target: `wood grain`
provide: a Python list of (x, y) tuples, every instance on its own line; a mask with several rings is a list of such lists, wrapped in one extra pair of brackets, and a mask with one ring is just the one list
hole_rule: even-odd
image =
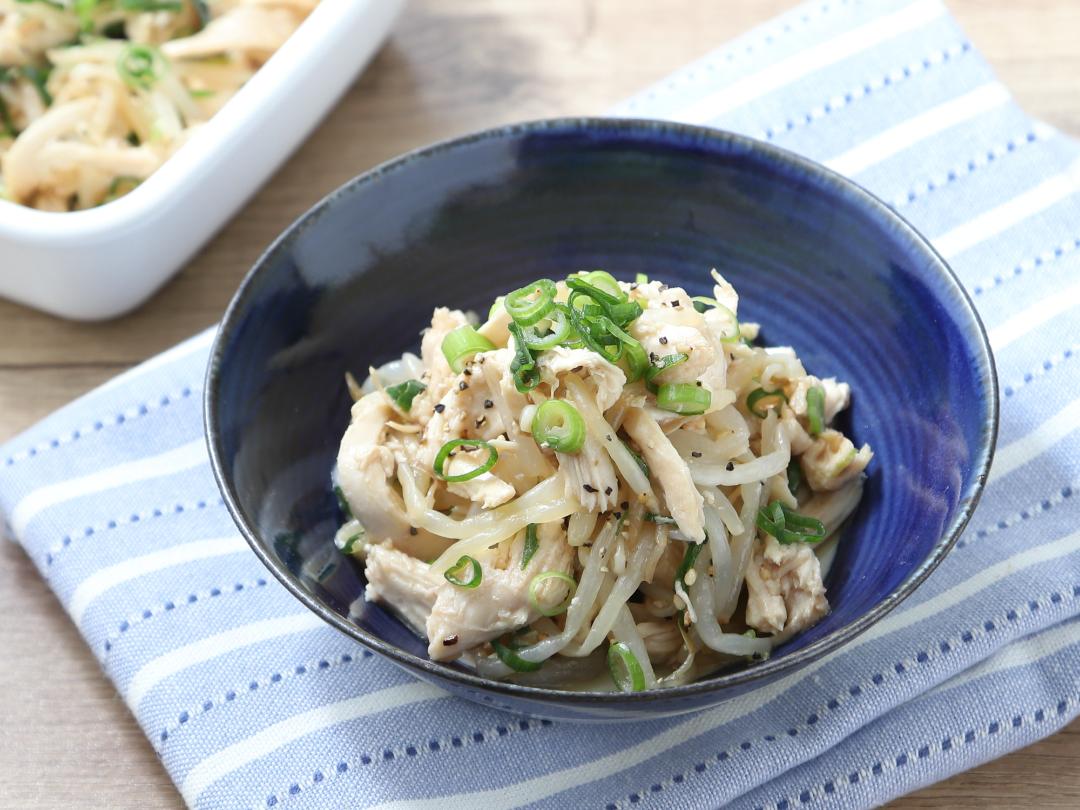
[[(279, 231), (317, 199), (358, 172), (411, 148), (471, 130), (519, 119), (597, 112), (794, 4), (788, 0), (514, 0), (414, 0), (385, 48), (317, 132), (178, 277), (137, 313), (103, 324), (70, 324), (0, 301), (0, 441), (15, 434), (59, 406), (122, 370), (216, 321), (246, 269)], [(0, 690), (7, 702), (0, 742), (0, 808), (175, 808), (181, 802), (146, 740), (44, 582), (17, 546), (0, 542)], [(948, 5), (1003, 80), (1030, 112), (1073, 135), (1080, 135), (1080, 3), (1071, 0), (954, 0)], [(1080, 806), (1080, 722), (1045, 741), (894, 802), (896, 808)]]

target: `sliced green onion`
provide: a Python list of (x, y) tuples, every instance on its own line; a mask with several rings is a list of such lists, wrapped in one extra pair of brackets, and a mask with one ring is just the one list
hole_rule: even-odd
[[(93, 31), (94, 25), (93, 15), (97, 8), (100, 0), (73, 0), (69, 9), (75, 13), (79, 21), (81, 30), (85, 33), (89, 33)], [(125, 31), (120, 37), (123, 38), (127, 35)]]
[(0, 136), (7, 136), (13, 138), (17, 136), (17, 132), (12, 118), (2, 96), (0, 96)]
[[(453, 439), (443, 445), (434, 459), (433, 468), (436, 475), (441, 479), (450, 483), (465, 482), (477, 477), (490, 470), (498, 460), (498, 452), (492, 445), (485, 441), (477, 439)], [(456, 475), (445, 475), (444, 466), (452, 451), (459, 447), (474, 447), (486, 449), (488, 453), (487, 459), (480, 465), (471, 471)]]
[(347, 520), (353, 520), (354, 518), (351, 508), (344, 494), (342, 489), (339, 485), (335, 485), (333, 488), (338, 504), (340, 510)]
[[(608, 334), (598, 322), (587, 319), (581, 311), (574, 306), (574, 299), (571, 295), (571, 301), (566, 310), (570, 317), (572, 325), (579, 335), (586, 347), (599, 354), (610, 362), (615, 363), (621, 358), (623, 351), (623, 343), (615, 339), (614, 344), (601, 342)], [(609, 351), (606, 346), (615, 345), (615, 351)]]
[(189, 89), (189, 94), (192, 98), (197, 100), (210, 98), (216, 95), (217, 91), (206, 89)]
[(818, 519), (800, 514), (788, 508), (778, 501), (773, 501), (759, 510), (756, 521), (757, 528), (776, 538), (778, 542), (785, 545), (802, 542), (807, 543), (816, 543), (825, 538), (825, 529), (823, 523)]
[(824, 391), (822, 387), (818, 386), (811, 386), (806, 393), (808, 423), (811, 436), (818, 436), (822, 431), (824, 427)]
[(727, 343), (735, 343), (743, 340), (740, 324), (734, 312), (719, 303), (715, 303), (715, 309), (726, 315), (728, 324), (726, 331), (720, 338), (721, 341)]
[[(567, 287), (571, 290), (582, 294), (594, 300), (597, 304), (609, 306), (622, 303), (627, 300), (625, 293), (615, 283), (614, 288), (605, 289), (593, 283), (581, 276), (571, 276), (566, 281)], [(605, 287), (607, 282), (602, 281)]]
[[(567, 610), (576, 592), (577, 583), (572, 577), (561, 571), (549, 570), (536, 575), (530, 582), (528, 594), (529, 603), (536, 611), (542, 615), (550, 617), (558, 615)], [(546, 607), (540, 604), (537, 592), (540, 586), (549, 579), (557, 579), (567, 584), (567, 596), (555, 606)]]
[(494, 345), (486, 338), (481, 335), (470, 325), (466, 324), (451, 331), (444, 337), (441, 348), (444, 355), (453, 373), (460, 373), (464, 368), (467, 361), (477, 354), (495, 349)]
[(787, 478), (789, 490), (793, 496), (797, 494), (797, 492), (803, 481), (803, 473), (798, 459), (793, 457), (790, 461), (787, 470)]
[(503, 305), (514, 321), (523, 326), (531, 326), (543, 318), (553, 309), (556, 292), (556, 285), (550, 279), (539, 279), (531, 284), (510, 293), (504, 298)]
[(53, 102), (53, 98), (47, 88), (47, 82), (52, 71), (52, 67), (41, 68), (30, 65), (20, 67), (20, 70), (24, 77), (31, 82), (39, 96), (43, 104), (47, 107), (51, 106)]
[(705, 413), (711, 404), (711, 394), (708, 389), (692, 383), (667, 383), (659, 386), (656, 394), (657, 406), (661, 409), (684, 415), (695, 415)]
[(522, 550), (521, 569), (525, 570), (539, 547), (537, 531), (537, 526), (534, 522), (527, 525), (525, 538)]
[(669, 368), (679, 365), (685, 362), (689, 359), (689, 355), (685, 353), (679, 352), (662, 357), (654, 363), (650, 363), (650, 367), (645, 373), (645, 378), (648, 389), (656, 394), (658, 387), (654, 382), (655, 378)]
[(717, 306), (719, 304), (715, 299), (704, 296), (693, 296), (691, 300), (695, 309), (700, 313), (704, 313), (709, 309)]
[(365, 537), (366, 532), (362, 530), (348, 538), (342, 548), (342, 553), (349, 555), (353, 554), (356, 547)]
[(788, 402), (787, 398), (783, 391), (779, 389), (772, 391), (767, 391), (762, 388), (757, 388), (748, 394), (746, 402), (747, 408), (752, 414), (760, 418), (766, 418), (767, 414), (765, 409), (774, 406), (779, 407), (780, 404)]
[(153, 48), (142, 45), (129, 45), (121, 53), (117, 62), (117, 69), (122, 79), (130, 86), (137, 89), (150, 89), (160, 77), (164, 68), (164, 63), (159, 53)]
[(634, 450), (623, 440), (623, 445), (627, 451), (631, 456), (639, 468), (646, 478), (650, 477), (650, 469), (642, 456)]
[(386, 393), (394, 402), (398, 407), (406, 413), (410, 411), (413, 401), (417, 395), (426, 390), (426, 385), (414, 379), (395, 385), (385, 388)]
[(549, 447), (561, 453), (576, 453), (580, 451), (584, 443), (586, 432), (585, 422), (576, 408), (567, 401), (550, 399), (544, 402), (538, 407), (532, 422), (531, 431), (534, 438), (542, 447)]
[(644, 521), (651, 522), (658, 524), (674, 525), (678, 523), (673, 517), (660, 515), (658, 514), (646, 512), (643, 517)]
[(444, 578), (453, 585), (469, 589), (473, 589), (479, 586), (482, 580), (482, 567), (476, 559), (464, 554), (455, 564), (444, 573)]
[(638, 272), (640, 273), (636, 273), (635, 279), (635, 283), (640, 284), (649, 284), (649, 278), (647, 274)]
[(614, 683), (621, 692), (635, 692), (644, 691), (646, 687), (645, 675), (641, 665), (627, 644), (623, 642), (617, 642), (609, 645), (607, 660), (610, 673)]
[(648, 357), (640, 342), (634, 340), (633, 343), (624, 343), (624, 357), (628, 364), (627, 384), (633, 383), (642, 378), (649, 368), (650, 364)]
[(578, 273), (578, 277), (594, 287), (599, 289), (607, 293), (613, 297), (621, 301), (627, 300), (627, 296), (615, 278), (608, 272), (600, 270)]
[(135, 177), (123, 176), (117, 176), (111, 183), (101, 204), (113, 201), (128, 193), (141, 184), (141, 180)]
[(515, 671), (520, 672), (533, 672), (538, 670), (542, 667), (542, 662), (533, 662), (525, 659), (518, 655), (515, 649), (497, 640), (492, 640), (492, 645), (496, 654), (501, 662)]
[(686, 551), (675, 576), (676, 581), (681, 582), (684, 588), (688, 587), (685, 578), (686, 574), (693, 568), (701, 551), (706, 544), (704, 542), (696, 544), (694, 543), (688, 544)]
[(120, 0), (119, 4), (120, 8), (126, 11), (144, 12), (165, 11), (178, 12), (182, 10), (182, 3), (178, 0)]
[(516, 389), (521, 393), (526, 393), (536, 388), (540, 381), (540, 374), (533, 356), (525, 340), (523, 328), (517, 322), (512, 322), (507, 326), (514, 339), (515, 355), (510, 365), (510, 370), (513, 376)]
[(628, 325), (639, 317), (643, 311), (640, 305), (634, 301), (627, 301), (627, 302), (613, 305), (608, 308), (608, 316), (619, 326), (624, 327)]
[(569, 314), (563, 305), (556, 304), (554, 309), (545, 316), (545, 320), (550, 324), (550, 330), (545, 334), (541, 335), (538, 330), (539, 324), (521, 329), (521, 333), (525, 344), (530, 350), (537, 351), (552, 349), (566, 341), (571, 336), (573, 329)]

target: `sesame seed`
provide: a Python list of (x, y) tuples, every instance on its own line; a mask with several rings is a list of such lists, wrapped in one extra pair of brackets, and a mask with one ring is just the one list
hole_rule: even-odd
[(409, 534), (412, 536), (416, 536), (418, 533), (418, 529), (415, 527), (410, 527), (409, 530)]
[(443, 413), (445, 409), (445, 405), (442, 403), (437, 403), (434, 407), (434, 411), (437, 413)]
[(729, 461), (726, 466), (726, 470), (730, 472), (731, 471), (733, 471), (735, 467), (734, 462), (730, 461)]
[(697, 451), (692, 451), (691, 453), (692, 457), (697, 458), (701, 458), (703, 454), (701, 452)]
[(660, 344), (665, 345), (669, 344), (668, 343), (668, 338), (665, 336), (661, 336), (659, 339)]
[(462, 373), (466, 376), (471, 376), (472, 372), (471, 368), (466, 367)]
[(491, 409), (493, 406), (493, 402), (489, 399), (485, 399), (484, 404), (484, 408), (487, 409)]
[(443, 642), (444, 646), (453, 646), (458, 643), (459, 639), (458, 635), (454, 634), (444, 638)]
[(629, 502), (627, 501), (623, 501), (620, 505), (623, 510), (625, 510), (629, 509)]
[(679, 307), (680, 305), (680, 301), (676, 299), (671, 302), (671, 306), (675, 308)]
[(598, 489), (589, 484), (584, 484), (583, 486), (584, 490), (590, 493), (595, 493), (599, 491)]
[(460, 381), (458, 388), (462, 391), (467, 390), (469, 386), (466, 382), (462, 381), (461, 383)]
[(605, 495), (611, 495), (613, 491), (612, 487), (609, 486), (605, 488)]

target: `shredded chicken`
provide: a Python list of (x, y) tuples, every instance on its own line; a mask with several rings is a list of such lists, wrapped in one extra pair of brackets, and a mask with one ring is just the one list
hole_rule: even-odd
[(826, 429), (811, 445), (801, 457), (802, 467), (811, 488), (816, 491), (837, 490), (863, 472), (874, 454), (867, 444), (857, 450), (849, 439), (834, 429)]
[(694, 483), (687, 463), (678, 453), (656, 422), (642, 410), (637, 408), (628, 410), (624, 423), (627, 432), (639, 447), (653, 475), (660, 484), (668, 509), (682, 532), (694, 543), (702, 542), (705, 538), (703, 507), (703, 498)]
[(367, 582), (365, 597), (368, 601), (379, 602), (393, 607), (406, 621), (414, 631), (421, 633), (425, 631), (426, 623), (444, 580), (433, 572), (429, 564), (388, 544), (369, 545), (366, 550), (365, 571)]
[(816, 623), (829, 610), (818, 559), (811, 548), (805, 544), (782, 545), (770, 536), (756, 547), (746, 579), (748, 590), (746, 621), (749, 626), (760, 632), (776, 634), (797, 632)]

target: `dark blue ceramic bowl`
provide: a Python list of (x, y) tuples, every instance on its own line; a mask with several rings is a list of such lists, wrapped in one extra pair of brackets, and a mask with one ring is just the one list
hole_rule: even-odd
[[(713, 705), (760, 686), (837, 648), (876, 622), (914, 590), (944, 557), (965, 525), (985, 480), (996, 432), (997, 392), (992, 359), (981, 324), (954, 275), (923, 238), (875, 197), (818, 165), (761, 142), (714, 130), (653, 121), (574, 119), (522, 124), (436, 145), (375, 168), (330, 195), (292, 225), (257, 263), (230, 304), (213, 350), (204, 405), (212, 463), (227, 505), (258, 557), (298, 599), (338, 629), (425, 679), (472, 700), (538, 716), (604, 719), (669, 714)], [(362, 567), (345, 557), (322, 583), (302, 574), (304, 564), (320, 566), (340, 517), (328, 481), (351, 405), (342, 374), (366, 370), (414, 348), (435, 304), (485, 311), (494, 295), (541, 277), (600, 267), (626, 279), (640, 271), (698, 294), (708, 292), (710, 267), (718, 267), (741, 294), (740, 315), (762, 324), (765, 344), (792, 344), (810, 371), (850, 381), (853, 397), (846, 430), (876, 450), (863, 503), (849, 525), (827, 582), (832, 611), (819, 625), (781, 646), (769, 660), (669, 690), (630, 695), (538, 689), (488, 681), (455, 666), (430, 662), (422, 642), (376, 604), (350, 619), (349, 607), (364, 591)]]

